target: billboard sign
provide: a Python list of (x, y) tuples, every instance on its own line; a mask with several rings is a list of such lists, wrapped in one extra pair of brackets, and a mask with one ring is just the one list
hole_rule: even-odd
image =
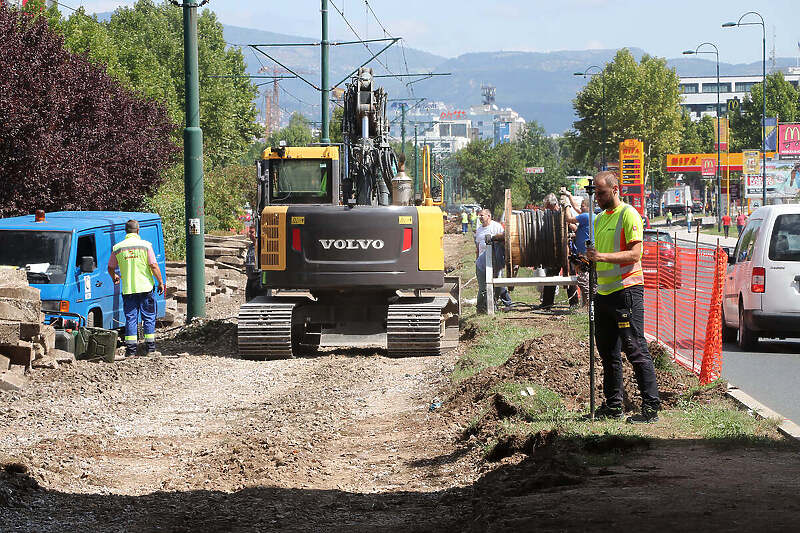
[(761, 173), (761, 153), (757, 150), (743, 150), (743, 157), (742, 170), (744, 174), (757, 174)]
[(712, 176), (716, 175), (716, 160), (709, 158), (703, 158), (701, 166), (701, 176)]
[(778, 151), (780, 154), (781, 158), (800, 158), (800, 124), (796, 123), (790, 124), (781, 124), (778, 128)]
[(527, 174), (542, 174), (546, 171), (544, 167), (525, 167), (523, 171)]
[(727, 118), (719, 118), (719, 124), (717, 127), (716, 120), (713, 128), (714, 140), (714, 150), (728, 151), (729, 133), (729, 126)]
[(619, 144), (620, 180), (620, 193), (623, 200), (634, 207), (643, 217), (645, 208), (644, 191), (644, 155), (643, 142), (636, 139), (627, 139)]
[[(788, 160), (768, 160), (766, 166), (766, 194), (768, 198), (796, 198), (800, 192), (800, 162)], [(745, 197), (750, 198), (761, 198), (762, 194), (762, 184), (763, 182), (761, 174), (749, 174), (745, 176)]]

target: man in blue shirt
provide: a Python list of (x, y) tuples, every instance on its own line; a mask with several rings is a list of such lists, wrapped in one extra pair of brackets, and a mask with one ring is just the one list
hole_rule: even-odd
[[(569, 204), (578, 215), (573, 215), (572, 210), (567, 209), (566, 219), (568, 223), (577, 225), (574, 238), (571, 245), (572, 251), (577, 254), (585, 256), (586, 252), (586, 241), (589, 240), (589, 229), (590, 215), (593, 223), (596, 215), (589, 213), (589, 203), (588, 198), (583, 198), (580, 202), (574, 197), (564, 188), (561, 192), (563, 196), (567, 196)], [(578, 282), (581, 292), (581, 303), (584, 307), (588, 304), (589, 282), (589, 272), (578, 270), (577, 273)]]

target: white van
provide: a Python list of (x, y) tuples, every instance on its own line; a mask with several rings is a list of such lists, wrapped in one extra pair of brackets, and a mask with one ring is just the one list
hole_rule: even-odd
[(751, 349), (757, 344), (759, 337), (800, 337), (800, 204), (767, 205), (754, 211), (729, 258), (723, 295), (723, 340), (732, 341), (738, 335), (738, 345), (745, 350)]

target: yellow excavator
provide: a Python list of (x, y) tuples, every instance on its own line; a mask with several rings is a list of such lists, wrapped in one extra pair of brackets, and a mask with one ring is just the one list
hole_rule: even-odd
[[(430, 171), (424, 163), (422, 197), (414, 200), (411, 179), (406, 176), (387, 140), (389, 127), (385, 116), (387, 96), (383, 89), (373, 87), (372, 70), (363, 67), (348, 85), (344, 97), (343, 144), (301, 147), (280, 146), (267, 148), (257, 163), (258, 185), (257, 267), (260, 271), (262, 293), (242, 306), (238, 318), (238, 349), (242, 357), (256, 359), (292, 358), (298, 351), (326, 347), (366, 347), (384, 349), (389, 356), (420, 356), (441, 354), (459, 345), (460, 282), (457, 277), (444, 276), (443, 212), (430, 195)], [(427, 151), (423, 151), (423, 163), (428, 160)]]

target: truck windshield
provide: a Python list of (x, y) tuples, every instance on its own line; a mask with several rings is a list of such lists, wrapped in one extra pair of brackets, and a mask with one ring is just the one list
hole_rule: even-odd
[(769, 247), (769, 259), (775, 261), (800, 261), (800, 214), (785, 214), (778, 216), (774, 224)]
[(24, 267), (28, 270), (28, 283), (57, 284), (65, 283), (71, 240), (71, 232), (16, 230), (0, 230), (0, 265), (6, 265)]
[(319, 159), (272, 159), (270, 163), (270, 204), (317, 203), (329, 203), (331, 199), (331, 160)]

